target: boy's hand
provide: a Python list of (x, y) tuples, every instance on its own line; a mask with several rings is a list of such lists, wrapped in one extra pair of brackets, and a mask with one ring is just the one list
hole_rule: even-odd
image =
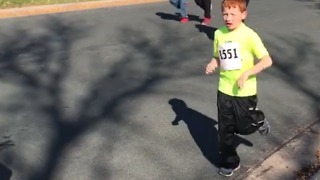
[(218, 66), (217, 61), (214, 59), (213, 58), (209, 64), (207, 64), (205, 72), (207, 74), (212, 74)]
[(249, 76), (250, 75), (246, 72), (244, 72), (239, 78), (237, 82), (237, 85), (239, 89), (242, 89), (244, 86), (244, 84), (247, 80)]

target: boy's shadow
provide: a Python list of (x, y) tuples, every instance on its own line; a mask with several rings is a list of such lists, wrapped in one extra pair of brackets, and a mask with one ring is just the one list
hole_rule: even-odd
[[(12, 175), (12, 170), (7, 167), (1, 163), (0, 164), (0, 180), (10, 180), (10, 179)], [(0, 151), (3, 150), (4, 150), (12, 146), (14, 146), (14, 144), (12, 140), (9, 139), (5, 141), (0, 143)], [(6, 139), (9, 137), (5, 137)]]
[(0, 179), (3, 180), (10, 180), (10, 179), (12, 175), (12, 170), (8, 168), (4, 165), (0, 163)]
[[(214, 125), (217, 125), (217, 121), (193, 109), (189, 108), (183, 100), (175, 98), (169, 100), (169, 104), (171, 105), (172, 109), (176, 114), (176, 118), (172, 121), (172, 125), (178, 125), (179, 121), (183, 120), (186, 124), (192, 137), (199, 148), (208, 161), (212, 163), (214, 166), (219, 167), (218, 138), (218, 132)], [(244, 144), (248, 146), (254, 146), (251, 142), (241, 137), (235, 135), (235, 142), (237, 147), (241, 144)]]
[(210, 40), (214, 40), (214, 32), (218, 29), (214, 27), (211, 27), (199, 24), (196, 24), (195, 27), (199, 30), (197, 31), (205, 33)]
[[(156, 12), (158, 13), (154, 13), (162, 19), (167, 20), (179, 21), (180, 20), (179, 15), (178, 13), (174, 14), (172, 14), (161, 12)], [(188, 13), (189, 21), (194, 21), (201, 22), (201, 19), (199, 18), (200, 17), (195, 15), (189, 14)]]

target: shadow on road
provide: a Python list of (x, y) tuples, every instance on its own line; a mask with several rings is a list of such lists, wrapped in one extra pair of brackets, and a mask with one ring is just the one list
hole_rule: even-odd
[(10, 180), (10, 179), (12, 175), (12, 170), (8, 168), (2, 164), (0, 162), (0, 179), (3, 180)]
[(12, 140), (7, 140), (5, 141), (0, 143), (0, 151), (8, 148), (12, 146), (14, 146), (14, 144)]
[[(179, 21), (180, 19), (179, 20), (179, 15), (178, 13), (174, 14), (172, 14), (161, 12), (157, 12), (156, 15), (160, 17), (162, 19), (166, 20), (170, 20)], [(189, 14), (188, 13), (189, 21), (192, 21), (201, 22), (201, 19), (199, 18), (200, 17), (195, 15)]]
[[(218, 131), (214, 126), (217, 125), (217, 121), (193, 109), (189, 108), (183, 100), (175, 98), (171, 98), (168, 103), (172, 106), (172, 110), (177, 114), (173, 122), (171, 124), (175, 126), (179, 124), (179, 121), (183, 120), (187, 125), (190, 133), (195, 142), (203, 154), (209, 162), (211, 162), (214, 166), (219, 167), (218, 139)], [(242, 144), (248, 146), (254, 146), (251, 142), (241, 137), (237, 136), (235, 142), (237, 147)]]
[[(194, 66), (195, 59), (202, 54), (203, 42), (196, 41), (191, 46), (186, 42), (184, 37), (178, 37), (174, 34), (169, 34), (176, 28), (164, 23), (158, 26), (163, 31), (157, 42), (147, 36), (145, 31), (137, 30), (126, 25), (122, 29), (118, 29), (120, 41), (127, 44), (118, 48), (111, 43), (96, 49), (74, 46), (81, 40), (93, 35), (91, 29), (95, 29), (85, 23), (77, 21), (72, 23), (58, 18), (49, 18), (43, 26), (45, 31), (39, 34), (33, 34), (27, 30), (16, 28), (16, 30), (5, 37), (1, 45), (0, 77), (1, 81), (9, 83), (22, 91), (9, 97), (11, 103), (3, 105), (0, 113), (17, 114), (27, 113), (34, 114), (40, 120), (44, 115), (46, 122), (41, 125), (51, 129), (52, 135), (43, 138), (48, 144), (39, 167), (33, 168), (25, 175), (27, 180), (40, 179), (53, 179), (54, 175), (59, 173), (60, 164), (65, 164), (66, 160), (60, 157), (67, 157), (71, 154), (67, 150), (89, 132), (93, 132), (95, 127), (106, 124), (106, 143), (100, 147), (106, 150), (101, 154), (96, 154), (94, 159), (100, 159), (105, 155), (113, 154), (114, 146), (118, 139), (114, 137), (113, 125), (108, 128), (108, 124), (122, 124), (125, 118), (121, 117), (131, 108), (123, 109), (119, 108), (128, 100), (150, 92), (156, 84), (167, 80), (199, 76), (198, 66)], [(305, 72), (290, 66), (290, 63), (301, 64), (300, 61), (287, 61), (293, 59), (305, 59), (305, 55), (313, 55), (317, 58), (319, 53), (313, 51), (312, 40), (296, 39), (289, 37), (283, 37), (281, 41), (284, 45), (293, 49), (296, 54), (275, 53), (282, 50), (280, 44), (271, 44), (278, 60), (275, 64), (275, 75), (289, 84), (303, 95), (307, 95), (314, 103), (309, 107), (318, 107), (319, 97), (316, 90), (303, 84), (305, 79), (299, 79), (300, 75), (304, 78), (306, 74), (317, 74), (316, 67), (314, 72)], [(218, 133), (216, 127), (217, 121), (193, 109), (189, 108), (183, 100), (172, 98), (169, 102), (177, 116), (173, 122), (174, 125), (183, 120), (186, 124), (193, 139), (205, 157), (213, 164), (218, 166)], [(111, 174), (111, 163), (106, 161), (106, 165), (103, 166), (93, 161), (92, 173), (98, 177), (94, 179), (110, 179)], [(16, 157), (15, 162), (20, 162), (10, 166), (16, 173), (33, 162), (22, 161)], [(215, 28), (199, 25), (195, 26), (213, 40)], [(83, 52), (88, 56), (88, 60), (76, 61), (74, 55)], [(111, 51), (120, 52), (124, 55), (116, 58), (105, 59)], [(237, 136), (237, 145), (242, 144), (252, 146), (251, 142)], [(162, 18), (170, 20), (176, 16), (164, 13), (155, 13)], [(79, 64), (94, 61), (96, 65), (89, 64), (88, 68), (79, 68)], [(64, 109), (69, 101), (74, 110), (69, 112)], [(9, 148), (10, 142), (5, 140), (0, 149)], [(291, 119), (284, 117), (282, 123), (286, 125), (292, 123)], [(73, 100), (70, 96), (75, 93), (79, 93), (74, 97), (76, 106), (72, 104)], [(89, 67), (91, 68), (92, 78), (87, 77)], [(103, 40), (109, 43), (109, 36), (105, 36)], [(116, 62), (110, 65), (105, 63), (112, 60)], [(315, 84), (318, 76), (314, 76), (314, 80), (309, 77)], [(95, 172), (96, 166), (103, 172)], [(280, 138), (275, 137), (271, 140), (275, 142)], [(186, 71), (185, 67), (193, 67)], [(317, 61), (311, 61), (315, 66)], [(279, 100), (285, 100), (282, 96)], [(103, 68), (111, 70), (100, 70)], [(181, 59), (186, 59), (182, 63)], [(79, 79), (74, 77), (79, 75)], [(31, 106), (28, 102), (32, 102)]]
[(214, 33), (217, 29), (218, 28), (202, 25), (198, 24), (194, 26), (198, 29), (199, 32), (204, 33), (205, 33), (210, 40), (214, 40)]
[(319, 14), (320, 12), (318, 10), (320, 10), (320, 1), (314, 0), (296, 0), (307, 4), (306, 5), (306, 6), (314, 10), (317, 10), (318, 11), (317, 14)]

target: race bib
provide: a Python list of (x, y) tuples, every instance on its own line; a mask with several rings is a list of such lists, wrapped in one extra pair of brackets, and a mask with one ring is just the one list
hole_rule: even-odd
[(229, 42), (231, 43), (227, 43), (220, 45), (219, 44), (218, 50), (221, 68), (224, 70), (236, 70), (241, 69), (242, 64), (241, 62), (239, 44), (237, 43)]

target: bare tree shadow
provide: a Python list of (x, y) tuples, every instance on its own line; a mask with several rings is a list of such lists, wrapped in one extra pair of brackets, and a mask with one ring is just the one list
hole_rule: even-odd
[[(189, 108), (183, 100), (175, 98), (171, 98), (168, 103), (171, 105), (172, 109), (176, 114), (175, 120), (171, 124), (175, 126), (179, 124), (179, 121), (183, 120), (186, 124), (193, 139), (199, 148), (206, 159), (215, 166), (219, 168), (219, 159), (218, 136), (218, 132), (214, 125), (217, 125), (217, 121), (193, 109)], [(247, 146), (254, 146), (251, 142), (239, 136), (235, 135), (236, 139), (235, 140), (236, 146), (243, 144)]]
[(0, 179), (3, 180), (10, 180), (10, 179), (12, 175), (12, 170), (7, 167), (1, 163), (0, 164)]
[[(48, 152), (48, 156), (44, 158), (42, 166), (30, 172), (30, 176), (25, 179), (51, 179), (53, 174), (61, 160), (61, 156), (69, 143), (74, 141), (94, 124), (101, 120), (103, 115), (96, 117), (88, 117), (87, 106), (86, 110), (82, 110), (81, 118), (76, 117), (72, 118), (66, 117), (64, 112), (63, 97), (64, 92), (63, 85), (66, 77), (69, 72), (70, 64), (70, 51), (73, 41), (84, 33), (85, 28), (74, 26), (55, 18), (50, 18), (47, 22), (46, 26), (50, 33), (34, 38), (26, 31), (18, 28), (14, 38), (10, 39), (2, 46), (1, 71), (0, 75), (3, 80), (10, 81), (18, 87), (22, 86), (25, 91), (22, 96), (26, 98), (16, 102), (22, 104), (26, 101), (33, 102), (32, 108), (40, 114), (47, 114), (51, 124), (50, 128), (54, 131), (54, 135), (46, 138), (46, 141), (49, 142)], [(23, 107), (23, 105), (17, 104), (12, 104), (7, 108), (13, 113), (18, 113), (23, 110), (20, 108), (10, 108), (10, 106)], [(5, 141), (2, 148), (6, 148), (10, 145), (14, 145), (9, 141)], [(50, 100), (45, 103), (40, 99), (45, 99)], [(94, 95), (89, 95), (88, 98), (94, 98)], [(104, 111), (106, 114), (111, 111)], [(25, 39), (22, 44), (21, 39)], [(86, 120), (91, 120), (90, 123)]]
[[(154, 13), (162, 19), (167, 20), (179, 21), (180, 19), (179, 20), (179, 15), (178, 13), (174, 14), (172, 14), (161, 12), (156, 12), (158, 13)], [(189, 14), (188, 13), (189, 21), (192, 21), (201, 22), (201, 21), (200, 17), (196, 15)]]
[(14, 144), (12, 140), (7, 140), (5, 141), (0, 143), (0, 151), (3, 150), (4, 150), (12, 146), (14, 146)]
[[(86, 47), (79, 49), (74, 49), (75, 41), (87, 35), (88, 27), (83, 26), (79, 23), (73, 24), (58, 18), (49, 18), (44, 25), (46, 32), (40, 35), (35, 35), (22, 28), (16, 28), (12, 35), (1, 44), (2, 55), (0, 61), (0, 79), (9, 82), (14, 86), (22, 89), (19, 98), (12, 96), (10, 104), (6, 104), (1, 110), (9, 114), (14, 114), (28, 111), (38, 117), (46, 116), (40, 121), (45, 123), (45, 127), (50, 129), (51, 135), (43, 138), (47, 143), (41, 164), (36, 168), (28, 170), (22, 162), (11, 165), (13, 169), (27, 169), (23, 171), (25, 179), (35, 180), (40, 179), (52, 179), (60, 170), (60, 164), (64, 163), (64, 158), (69, 156), (68, 152), (70, 145), (98, 124), (111, 122), (116, 124), (122, 121), (122, 114), (115, 110), (126, 100), (141, 94), (145, 92), (156, 83), (171, 76), (164, 75), (160, 68), (166, 69), (170, 66), (178, 66), (181, 62), (169, 61), (164, 61), (164, 52), (160, 49), (165, 43), (177, 40), (164, 32), (160, 44), (150, 45), (150, 40), (139, 31), (129, 28), (120, 29), (120, 41), (123, 37), (123, 42), (127, 42), (125, 52), (117, 62), (111, 64), (110, 71), (105, 69), (99, 76), (88, 83), (90, 86), (87, 90), (77, 101), (76, 112), (70, 116), (66, 115), (65, 108), (67, 103), (64, 98), (69, 95), (66, 91), (78, 91), (77, 87), (68, 88), (66, 84), (70, 83), (70, 76), (73, 67), (71, 54), (87, 50)], [(130, 47), (133, 52), (141, 52), (145, 53), (145, 58), (138, 58), (142, 62), (158, 68), (147, 68), (143, 69), (133, 66), (137, 61), (130, 51)], [(113, 143), (118, 139), (114, 138), (104, 145), (111, 154), (113, 149)], [(103, 178), (107, 179), (112, 173), (105, 167)], [(31, 102), (27, 110), (24, 103)], [(120, 69), (126, 69), (124, 74)], [(99, 73), (93, 72), (95, 77)], [(81, 71), (79, 75), (82, 78)], [(133, 39), (130, 37), (138, 37)]]
[(198, 29), (199, 32), (204, 33), (205, 33), (210, 40), (214, 40), (214, 33), (217, 29), (218, 28), (202, 25), (198, 24), (194, 26)]
[[(311, 7), (309, 8), (316, 10), (320, 10), (320, 2), (317, 0), (296, 0), (304, 3), (310, 3), (306, 5), (308, 6), (306, 7)], [(319, 11), (318, 14), (320, 13)]]

